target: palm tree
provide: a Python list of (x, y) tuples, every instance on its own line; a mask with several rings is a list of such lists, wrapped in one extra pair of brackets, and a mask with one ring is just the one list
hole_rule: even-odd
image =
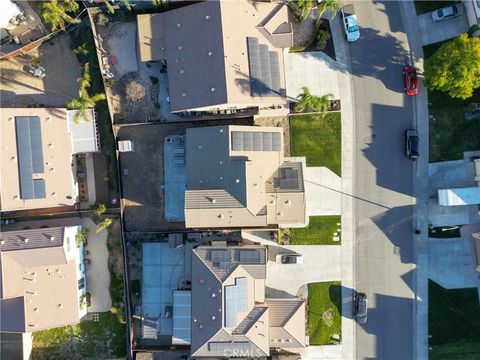
[(301, 23), (301, 22), (305, 21), (314, 5), (314, 0), (302, 0), (294, 1), (296, 0), (291, 0), (289, 4), (293, 8), (295, 17), (297, 21)]
[(317, 15), (319, 19), (325, 12), (329, 11), (332, 13), (332, 17), (335, 17), (338, 11), (339, 9), (340, 11), (341, 6), (340, 2), (337, 0), (323, 0), (318, 4), (317, 9)]
[(67, 104), (67, 108), (72, 109), (77, 109), (78, 111), (74, 118), (74, 122), (78, 123), (80, 115), (85, 121), (88, 121), (88, 109), (94, 107), (97, 102), (107, 99), (104, 93), (98, 93), (91, 96), (89, 94), (89, 89), (91, 85), (91, 79), (89, 67), (88, 62), (85, 67), (83, 76), (78, 79), (79, 84), (79, 97), (70, 99)]
[(333, 94), (327, 94), (320, 97), (312, 95), (308, 87), (303, 87), (302, 90), (304, 92), (297, 97), (298, 101), (294, 107), (294, 112), (317, 112), (322, 113), (327, 112), (331, 105), (331, 101), (333, 98)]
[(51, 0), (49, 1), (45, 1), (40, 4), (41, 16), (44, 22), (50, 25), (53, 31), (60, 29), (65, 29), (66, 24), (72, 24), (77, 23), (80, 21), (74, 18), (67, 13), (71, 12), (75, 12), (79, 7), (78, 3), (72, 0), (67, 0), (60, 2), (57, 0)]

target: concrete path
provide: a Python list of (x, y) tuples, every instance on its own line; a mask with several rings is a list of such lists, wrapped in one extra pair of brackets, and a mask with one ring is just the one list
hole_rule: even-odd
[(108, 234), (108, 230), (102, 230), (100, 233), (96, 234), (96, 225), (90, 218), (82, 218), (82, 225), (88, 229), (88, 245), (84, 248), (90, 253), (84, 257), (91, 260), (90, 264), (86, 265), (87, 285), (87, 290), (91, 295), (91, 305), (88, 309), (88, 312), (104, 312), (109, 310), (112, 305), (109, 291), (110, 279), (110, 274), (108, 268), (108, 251), (106, 244)]
[(307, 216), (336, 215), (341, 215), (341, 195), (342, 179), (326, 167), (306, 167), (304, 175), (306, 204), (306, 208)]
[(116, 62), (113, 66), (118, 74), (117, 80), (129, 73), (138, 71), (137, 60), (135, 55), (136, 53), (136, 45), (137, 41), (136, 36), (136, 22), (130, 22), (128, 23), (117, 23), (109, 30), (107, 39), (110, 52), (116, 57)]
[(448, 289), (471, 288), (473, 287), (480, 288), (480, 282), (479, 273), (475, 270), (476, 266), (475, 251), (472, 239), (464, 238), (436, 239), (430, 238), (428, 244), (428, 277), (443, 287)]
[[(267, 273), (266, 286), (293, 296), (297, 295), (299, 288), (304, 285), (316, 282), (336, 281), (341, 280), (342, 260), (341, 246), (334, 245), (328, 246), (294, 245), (280, 247), (271, 245), (268, 249), (269, 262), (267, 264)], [(303, 264), (279, 264), (275, 262), (275, 256), (281, 253), (297, 253), (302, 255), (303, 259)]]
[[(469, 27), (468, 20), (465, 12), (465, 8), (462, 3), (457, 4), (460, 14), (460, 16), (438, 22), (433, 21), (431, 12), (417, 16), (422, 43), (422, 45), (427, 45), (447, 40), (457, 36), (468, 31)], [(408, 16), (412, 17), (411, 14)]]
[(311, 360), (316, 359), (346, 359), (342, 357), (342, 345), (325, 345), (323, 346), (309, 346), (305, 348), (298, 349), (299, 354), (300, 354), (302, 359), (307, 359)]

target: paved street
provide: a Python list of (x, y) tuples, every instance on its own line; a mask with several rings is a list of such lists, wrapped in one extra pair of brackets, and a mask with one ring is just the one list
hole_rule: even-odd
[(357, 291), (366, 292), (369, 300), (368, 323), (356, 327), (356, 359), (410, 359), (414, 357), (413, 341), (415, 330), (414, 323), (413, 230), (413, 164), (403, 154), (405, 129), (414, 125), (414, 98), (403, 95), (402, 69), (409, 61), (407, 38), (402, 25), (402, 16), (398, 2), (355, 2), (355, 9), (360, 23), (361, 39), (349, 45), (350, 51), (354, 95), (356, 146), (354, 183), (355, 187), (355, 201), (354, 205), (356, 228), (355, 267), (355, 287)]

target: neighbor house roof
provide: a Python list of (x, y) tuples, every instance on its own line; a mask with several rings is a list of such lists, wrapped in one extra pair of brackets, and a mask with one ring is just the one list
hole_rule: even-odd
[(76, 248), (75, 238), (66, 236), (65, 228), (42, 228), (44, 229), (25, 230), (0, 233), (0, 306), (2, 313), (0, 331), (9, 332), (28, 332), (55, 327), (73, 324), (79, 322), (79, 302), (77, 272), (78, 263), (69, 251)]
[(289, 224), (305, 222), (305, 205), (302, 163), (283, 157), (283, 128), (277, 128), (238, 126), (216, 126), (187, 129), (186, 140), (187, 189), (185, 195), (185, 219), (187, 227), (222, 227), (265, 226), (269, 224)]
[(224, 0), (226, 1), (206, 1), (158, 14), (139, 15), (137, 19), (141, 61), (166, 60), (171, 111), (205, 110), (227, 104), (231, 107), (245, 107), (259, 105), (270, 106), (286, 104), (283, 50), (292, 46), (293, 36), (286, 5), (257, 2)]
[[(270, 347), (282, 347), (292, 345), (305, 346), (305, 314), (303, 301), (296, 299), (265, 299), (266, 253), (264, 247), (252, 246), (222, 248), (212, 247), (200, 247), (193, 250), (192, 265), (192, 342), (192, 355), (196, 357), (223, 357), (240, 353), (246, 357), (255, 357), (268, 356)], [(282, 344), (270, 335), (272, 330), (276, 334), (283, 330)], [(280, 315), (282, 307), (288, 311)], [(271, 315), (269, 301), (274, 311)]]
[[(90, 121), (80, 120), (78, 124), (73, 123), (74, 111), (68, 111), (64, 108), (2, 108), (0, 112), (0, 142), (1, 146), (0, 175), (0, 202), (2, 211), (10, 211), (73, 205), (76, 200), (77, 192), (72, 164), (72, 154), (94, 151), (98, 150), (94, 118)], [(93, 109), (88, 112), (93, 118)]]

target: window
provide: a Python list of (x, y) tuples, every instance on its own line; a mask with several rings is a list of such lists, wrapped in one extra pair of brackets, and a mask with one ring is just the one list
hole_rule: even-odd
[(82, 277), (82, 278), (78, 280), (78, 290), (82, 290), (85, 286), (85, 278)]

